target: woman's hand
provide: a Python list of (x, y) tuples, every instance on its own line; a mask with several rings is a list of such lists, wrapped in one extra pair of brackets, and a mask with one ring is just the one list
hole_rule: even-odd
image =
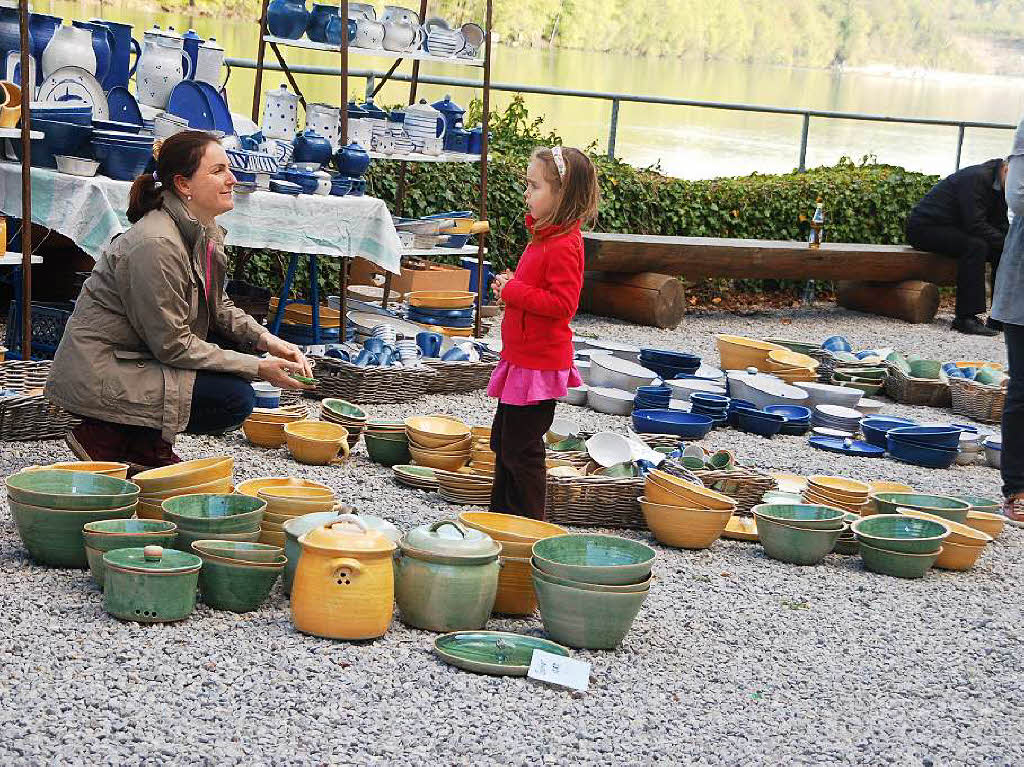
[(291, 373), (303, 373), (299, 363), (272, 356), (260, 360), (258, 371), (259, 378), (275, 386), (285, 389), (310, 389), (314, 387), (302, 383), (291, 377)]
[(514, 277), (509, 271), (495, 276), (491, 289), (496, 300), (500, 302), (502, 292), (505, 286)]
[(267, 332), (261, 338), (257, 348), (268, 353), (273, 357), (297, 363), (299, 367), (294, 371), (306, 377), (312, 377), (312, 369), (306, 357), (296, 345), (285, 341)]

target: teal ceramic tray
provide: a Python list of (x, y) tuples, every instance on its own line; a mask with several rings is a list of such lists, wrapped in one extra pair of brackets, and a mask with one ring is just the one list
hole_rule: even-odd
[(533, 652), (537, 649), (566, 657), (570, 655), (569, 650), (561, 645), (541, 638), (505, 632), (477, 631), (463, 631), (442, 635), (435, 640), (434, 646), (436, 654), (445, 662), (468, 671), (493, 675), (526, 676), (529, 670)]

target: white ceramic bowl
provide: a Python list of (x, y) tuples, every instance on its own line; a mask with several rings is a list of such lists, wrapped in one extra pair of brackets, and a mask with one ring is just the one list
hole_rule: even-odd
[(562, 441), (578, 434), (581, 428), (579, 423), (574, 419), (559, 417), (555, 417), (547, 433), (546, 438), (549, 443), (556, 443)]
[(57, 168), (60, 173), (85, 177), (91, 177), (96, 175), (100, 164), (98, 161), (77, 157), (61, 155), (56, 155), (55, 158), (57, 164)]
[(605, 387), (590, 387), (587, 393), (587, 400), (589, 407), (599, 412), (616, 415), (629, 415), (632, 411), (634, 394), (621, 389)]
[(590, 457), (601, 466), (607, 467), (630, 461), (632, 456), (632, 451), (628, 440), (620, 434), (605, 431), (596, 433), (585, 442)]
[(830, 385), (814, 382), (799, 382), (793, 385), (806, 391), (809, 396), (807, 406), (812, 408), (820, 404), (834, 405), (855, 408), (863, 396), (863, 392), (857, 389)]
[(598, 355), (591, 359), (590, 383), (595, 386), (622, 389), (633, 393), (640, 386), (649, 384), (658, 377), (656, 373), (633, 362), (609, 355)]
[(866, 416), (875, 415), (879, 414), (884, 409), (885, 405), (883, 402), (865, 397), (863, 397), (857, 402), (856, 409)]
[(997, 469), (1001, 468), (1001, 439), (989, 437), (984, 444), (986, 459), (989, 465)]
[(578, 406), (582, 405), (586, 405), (589, 387), (585, 385), (577, 387), (572, 387), (568, 388), (566, 396), (558, 399), (559, 401)]
[(591, 349), (604, 351), (626, 361), (635, 362), (639, 359), (640, 347), (633, 345), (607, 339), (590, 339), (586, 342)]

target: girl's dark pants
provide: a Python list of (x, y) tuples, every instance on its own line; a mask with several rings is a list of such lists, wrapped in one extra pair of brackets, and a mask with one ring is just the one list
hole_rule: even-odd
[(546, 473), (544, 436), (554, 420), (555, 400), (546, 400), (534, 405), (520, 406), (498, 403), (492, 426), (490, 445), (497, 457), (490, 506), (492, 512), (512, 514), (544, 520)]

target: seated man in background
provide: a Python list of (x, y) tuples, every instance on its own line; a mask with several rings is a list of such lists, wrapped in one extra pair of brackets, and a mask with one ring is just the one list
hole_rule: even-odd
[(983, 325), (978, 316), (986, 312), (986, 265), (991, 262), (993, 283), (1009, 225), (1004, 190), (1007, 166), (1003, 159), (993, 159), (985, 163), (964, 168), (938, 182), (913, 209), (907, 222), (907, 237), (910, 244), (920, 250), (952, 256), (958, 260), (955, 318), (951, 328), (963, 333), (984, 336), (995, 336), (1001, 329), (1001, 324), (990, 318)]

